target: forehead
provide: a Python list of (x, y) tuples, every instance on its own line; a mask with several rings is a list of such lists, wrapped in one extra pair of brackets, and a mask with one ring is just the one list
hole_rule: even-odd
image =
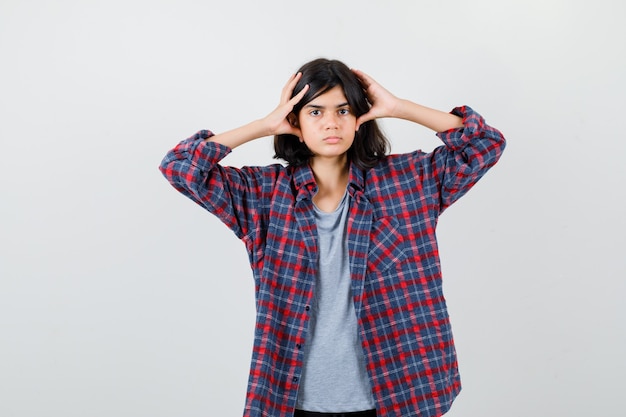
[(306, 106), (321, 106), (325, 107), (334, 106), (338, 106), (346, 104), (347, 100), (344, 92), (341, 86), (337, 85), (324, 93), (318, 96), (309, 102)]

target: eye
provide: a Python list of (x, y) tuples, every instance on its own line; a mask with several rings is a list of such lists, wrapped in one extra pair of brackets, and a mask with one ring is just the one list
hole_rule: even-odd
[(339, 109), (338, 113), (341, 115), (349, 115), (351, 113), (349, 108), (341, 108), (343, 109)]
[(317, 109), (313, 109), (315, 110), (312, 110), (308, 113), (312, 116), (319, 116), (321, 113), (321, 111)]

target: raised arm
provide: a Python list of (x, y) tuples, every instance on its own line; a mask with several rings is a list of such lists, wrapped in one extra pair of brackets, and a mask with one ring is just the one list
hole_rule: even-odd
[(287, 117), (293, 109), (294, 105), (300, 101), (308, 89), (308, 84), (296, 95), (292, 98), (290, 98), (295, 86), (302, 75), (300, 72), (291, 76), (287, 83), (282, 90), (280, 102), (276, 109), (264, 118), (253, 121), (243, 126), (210, 137), (208, 140), (222, 144), (232, 149), (242, 144), (258, 138), (280, 134), (292, 134), (300, 137), (300, 130), (289, 122)]
[(357, 123), (357, 130), (360, 125), (367, 121), (379, 118), (399, 118), (417, 123), (438, 132), (442, 132), (463, 126), (462, 120), (459, 116), (438, 110), (426, 107), (408, 100), (399, 98), (392, 94), (384, 88), (372, 78), (360, 70), (353, 70), (363, 85), (369, 100), (372, 105), (369, 111), (358, 118)]
[(438, 203), (441, 211), (465, 194), (499, 159), (505, 147), (505, 140), (501, 132), (487, 124), (481, 116), (470, 108), (465, 106), (456, 108), (450, 113), (429, 108), (395, 96), (362, 71), (353, 70), (360, 80), (367, 93), (371, 106), (368, 112), (357, 119), (357, 126), (369, 120), (387, 117), (400, 118), (420, 124), (437, 132), (437, 136), (444, 142), (444, 146), (437, 147), (432, 153), (426, 154), (416, 152), (417, 162), (421, 161), (423, 170), (420, 174), (424, 176), (426, 182), (431, 181), (437, 186), (432, 187), (433, 197)]

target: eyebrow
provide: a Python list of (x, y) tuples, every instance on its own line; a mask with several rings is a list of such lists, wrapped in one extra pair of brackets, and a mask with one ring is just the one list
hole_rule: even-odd
[[(322, 109), (323, 109), (326, 107), (324, 106), (312, 104), (307, 104), (303, 107), (307, 108)], [(347, 102), (335, 106), (337, 107), (334, 108), (339, 108), (347, 106), (349, 107), (349, 103)]]

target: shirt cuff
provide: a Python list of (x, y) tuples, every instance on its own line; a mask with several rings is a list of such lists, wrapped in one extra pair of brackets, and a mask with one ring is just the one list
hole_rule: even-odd
[(233, 150), (229, 147), (215, 142), (205, 140), (215, 135), (210, 130), (201, 130), (191, 137), (182, 142), (185, 145), (191, 164), (204, 171), (207, 171), (211, 169), (222, 159), (229, 154)]
[(468, 106), (461, 106), (453, 109), (450, 113), (461, 117), (464, 126), (460, 128), (447, 130), (448, 131), (436, 133), (437, 135), (445, 144), (448, 147), (456, 150), (461, 149), (469, 142), (473, 139), (479, 136), (484, 129), (485, 122), (483, 117)]

